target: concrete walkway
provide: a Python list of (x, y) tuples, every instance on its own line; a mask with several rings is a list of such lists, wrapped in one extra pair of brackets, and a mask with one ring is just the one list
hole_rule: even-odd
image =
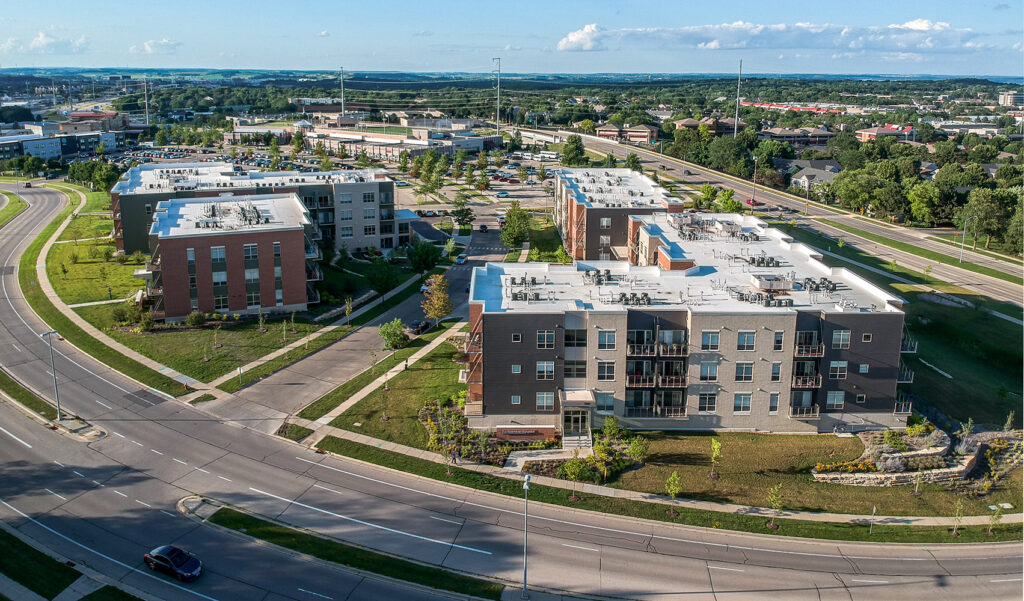
[(93, 306), (99, 305), (110, 304), (122, 303), (127, 302), (127, 299), (119, 298), (113, 299), (88, 302), (72, 304), (67, 306), (71, 308), (75, 308)]

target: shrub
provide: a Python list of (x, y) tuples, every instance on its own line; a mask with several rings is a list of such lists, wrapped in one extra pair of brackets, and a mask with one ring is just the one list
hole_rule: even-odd
[(118, 304), (113, 307), (111, 311), (111, 316), (112, 320), (116, 323), (122, 323), (127, 321), (128, 313), (128, 307), (123, 304)]
[(935, 430), (935, 428), (926, 417), (921, 417), (914, 419), (917, 416), (911, 416), (912, 419), (908, 419), (908, 425), (905, 430), (907, 436), (917, 437), (926, 436)]
[(139, 319), (138, 323), (140, 330), (144, 331), (148, 331), (152, 329), (155, 324), (153, 318), (149, 312), (144, 312)]
[(817, 472), (844, 472), (849, 473), (872, 472), (879, 471), (874, 462), (870, 460), (864, 461), (851, 461), (831, 463), (817, 463), (815, 468)]
[(904, 460), (906, 469), (911, 470), (918, 470), (937, 469), (944, 468), (946, 465), (945, 461), (942, 457), (934, 456), (927, 456), (923, 457), (909, 457)]
[(234, 321), (238, 321), (241, 319), (241, 315), (237, 313), (233, 313), (235, 314), (232, 314), (232, 318)]
[(125, 254), (121, 253), (116, 255), (115, 256), (115, 261), (119, 264), (123, 265), (127, 262), (128, 258)]
[(135, 251), (131, 256), (132, 261), (136, 264), (142, 264), (144, 261), (144, 254), (140, 251)]
[(69, 255), (69, 260), (71, 264), (76, 264), (78, 263), (80, 258), (78, 252), (76, 251), (72, 251)]
[(897, 473), (905, 471), (906, 467), (902, 459), (898, 457), (891, 457), (881, 462), (879, 466), (880, 470), (886, 472)]
[(187, 326), (193, 327), (197, 327), (202, 326), (205, 321), (205, 316), (201, 312), (193, 311), (186, 317), (185, 322)]
[(884, 442), (899, 452), (908, 452), (908, 447), (901, 433), (897, 430), (886, 430), (884, 434)]
[(930, 446), (934, 447), (939, 445), (943, 440), (942, 433), (938, 430), (934, 430), (930, 432), (926, 438), (926, 443)]
[(114, 247), (106, 246), (103, 252), (103, 258), (105, 262), (109, 262), (114, 254)]
[(602, 432), (605, 438), (611, 440), (618, 439), (621, 435), (622, 430), (616, 418), (612, 417), (606, 417), (604, 421)]

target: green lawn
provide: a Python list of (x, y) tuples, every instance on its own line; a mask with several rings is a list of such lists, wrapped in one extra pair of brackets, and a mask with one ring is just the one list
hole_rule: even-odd
[[(617, 515), (710, 528), (751, 532), (768, 535), (843, 540), (910, 543), (959, 543), (1022, 540), (1021, 524), (1002, 524), (994, 528), (994, 536), (988, 536), (983, 526), (962, 527), (958, 538), (950, 537), (947, 527), (916, 527), (896, 525), (875, 525), (870, 535), (868, 525), (819, 522), (784, 519), (776, 520), (780, 527), (776, 532), (765, 529), (766, 518), (752, 515), (725, 513), (677, 507), (678, 516), (669, 516), (665, 505), (589, 494), (583, 494), (578, 502), (569, 502), (567, 490), (534, 484), (530, 488), (530, 500), (556, 505)], [(440, 481), (518, 498), (523, 497), (521, 480), (502, 478), (430, 461), (346, 440), (328, 436), (315, 446), (325, 450), (392, 469), (403, 471)]]
[(27, 208), (27, 203), (14, 193), (3, 191), (0, 192), (7, 200), (0, 210), (0, 227), (2, 227)]
[[(143, 279), (133, 277), (134, 270), (143, 266), (132, 261), (122, 264), (112, 261), (103, 261), (103, 253), (108, 249), (115, 249), (114, 243), (100, 240), (88, 240), (75, 243), (56, 244), (52, 245), (46, 259), (47, 274), (54, 289), (60, 298), (67, 304), (72, 304), (128, 297), (144, 287)], [(66, 276), (62, 270), (62, 265), (68, 270)], [(108, 285), (111, 289), (108, 295)]]
[(294, 348), (274, 358), (264, 362), (253, 368), (243, 372), (240, 377), (232, 377), (216, 387), (226, 392), (233, 392), (253, 382), (273, 373), (294, 362), (305, 357), (338, 340), (351, 332), (352, 328), (345, 326), (340, 326), (315, 338), (306, 345)]
[(217, 398), (212, 394), (206, 393), (201, 395), (190, 401), (189, 400), (190, 404), (195, 405), (214, 400)]
[[(451, 361), (457, 351), (450, 344), (442, 344), (390, 381), (390, 391), (379, 388), (361, 400), (340, 416), (334, 419), (330, 425), (357, 432), (377, 438), (419, 448), (425, 448), (427, 443), (426, 429), (419, 423), (417, 416), (425, 401), (433, 399), (445, 400), (466, 387), (458, 382), (459, 370), (464, 367)], [(380, 420), (385, 411), (389, 419), (385, 421)]]
[(393, 355), (389, 354), (374, 366), (351, 378), (347, 381), (318, 399), (300, 411), (297, 416), (305, 419), (316, 420), (331, 411), (353, 395), (367, 386), (377, 377), (401, 363), (416, 352), (427, 345), (457, 321), (452, 319), (442, 321), (439, 327), (435, 327), (424, 334), (410, 341), (408, 345), (396, 351)]
[[(990, 244), (988, 249), (984, 248), (985, 242), (985, 237), (976, 237), (968, 235), (964, 244), (964, 248), (972, 250), (977, 253), (993, 258), (1015, 263), (1019, 264), (1023, 261), (1020, 256), (1013, 256), (1013, 251), (1004, 242), (997, 240), (993, 240)], [(947, 236), (928, 236), (927, 239), (945, 244), (953, 247), (957, 249), (961, 247), (961, 237)], [(976, 244), (980, 244), (980, 247), (974, 248)]]
[[(957, 495), (945, 490), (945, 486), (937, 484), (921, 485), (921, 497), (914, 497), (907, 486), (881, 487), (846, 486), (814, 482), (809, 470), (818, 462), (835, 462), (857, 459), (864, 449), (859, 438), (841, 438), (830, 435), (780, 435), (740, 433), (687, 433), (644, 432), (650, 442), (650, 456), (642, 467), (622, 473), (608, 486), (665, 495), (665, 481), (674, 470), (679, 473), (684, 487), (680, 497), (743, 505), (766, 506), (765, 494), (773, 485), (782, 484), (782, 498), (787, 509), (841, 513), (870, 514), (874, 505), (880, 515), (953, 515)], [(985, 499), (964, 498), (966, 514), (987, 514), (987, 505), (1007, 501), (1018, 505), (1021, 488), (1021, 471), (1017, 470)], [(713, 437), (721, 442), (723, 455), (715, 469), (721, 476), (720, 480), (708, 480), (707, 475), (710, 471), (710, 442)]]
[(504, 259), (504, 262), (509, 263), (513, 263), (518, 262), (523, 250), (513, 250), (507, 253)]
[(109, 236), (113, 228), (113, 220), (108, 217), (96, 215), (81, 215), (72, 218), (72, 220), (58, 238), (58, 241), (76, 240), (82, 240)]
[(137, 597), (112, 586), (107, 585), (82, 598), (78, 601), (142, 601)]
[(296, 424), (286, 424), (278, 434), (278, 435), (293, 441), (299, 441), (313, 433), (313, 430)]
[(57, 416), (55, 407), (32, 392), (11, 378), (6, 371), (0, 369), (0, 389), (17, 402), (34, 412), (49, 420), (54, 420)]
[(400, 135), (408, 135), (412, 133), (412, 129), (404, 126), (392, 126), (378, 126), (358, 127), (352, 131), (361, 132), (380, 133)]
[(4, 530), (0, 530), (0, 573), (47, 599), (53, 599), (82, 575), (78, 571), (59, 562), (40, 552)]
[(500, 599), (504, 585), (449, 572), (440, 568), (407, 561), (302, 532), (298, 530), (266, 521), (228, 508), (222, 508), (209, 518), (210, 522), (232, 530), (241, 531), (252, 537), (327, 561), (430, 587), (488, 599)]
[(529, 261), (557, 261), (555, 254), (562, 241), (550, 217), (532, 217), (529, 225), (528, 238), (530, 246), (529, 255)]
[[(107, 191), (93, 191), (87, 186), (74, 183), (61, 181), (46, 184), (47, 186), (62, 189), (62, 191), (74, 190), (85, 194), (86, 198), (86, 203), (81, 212), (94, 212), (109, 211), (111, 202), (110, 196)], [(77, 207), (78, 201), (78, 195), (71, 195), (73, 204)]]

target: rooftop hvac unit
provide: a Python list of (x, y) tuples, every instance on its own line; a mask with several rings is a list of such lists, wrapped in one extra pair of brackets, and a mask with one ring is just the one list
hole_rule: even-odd
[(534, 292), (533, 295), (533, 301), (540, 301), (540, 294), (536, 292)]

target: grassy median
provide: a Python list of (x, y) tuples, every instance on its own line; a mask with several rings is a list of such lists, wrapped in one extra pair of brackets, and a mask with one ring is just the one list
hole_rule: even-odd
[(56, 408), (11, 378), (4, 370), (0, 369), (0, 389), (17, 402), (34, 412), (49, 420), (55, 420), (57, 416)]
[(3, 196), (6, 197), (7, 201), (0, 210), (0, 227), (2, 227), (27, 208), (27, 203), (14, 193), (5, 191), (0, 191)]
[(78, 571), (59, 562), (32, 547), (4, 530), (0, 530), (0, 572), (11, 579), (46, 599), (53, 599), (82, 575)]

